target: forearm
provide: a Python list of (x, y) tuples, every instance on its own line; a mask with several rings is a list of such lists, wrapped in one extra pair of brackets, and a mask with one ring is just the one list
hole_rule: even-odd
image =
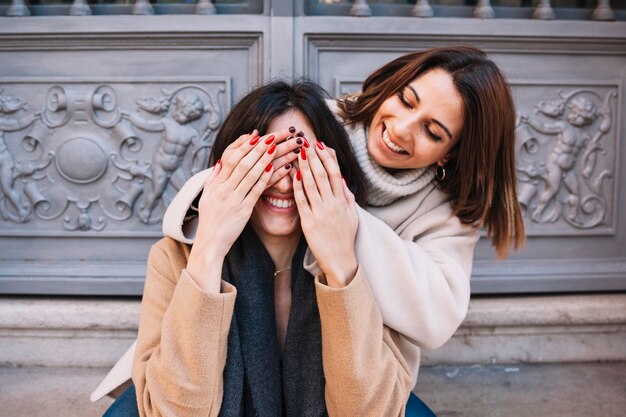
[(429, 220), (419, 215), (412, 223), (407, 225), (400, 236), (386, 224), (366, 211), (359, 209), (359, 226), (355, 246), (357, 259), (370, 283), (374, 297), (380, 308), (385, 324), (391, 327), (420, 347), (435, 348), (446, 342), (458, 327), (466, 314), (470, 293), (470, 280), (473, 252), (478, 236), (477, 228), (462, 225), (450, 210), (442, 206), (428, 213)]
[(381, 315), (374, 301), (366, 280), (358, 271), (351, 283), (342, 289), (335, 289), (324, 285), (317, 276), (316, 288), (322, 328), (322, 337), (323, 359), (326, 382), (326, 402), (330, 416), (404, 416), (404, 409), (412, 384), (412, 378), (389, 330), (383, 326)]
[(142, 129), (147, 131), (158, 132), (164, 130), (164, 126), (160, 121), (154, 120), (148, 120), (141, 117), (133, 113), (128, 116), (132, 124)]
[(217, 416), (222, 400), (223, 386), (222, 373), (225, 365), (227, 341), (236, 293), (233, 287), (225, 283), (224, 294), (211, 294), (204, 292), (184, 269), (177, 280), (149, 266), (144, 293), (136, 352), (133, 365), (133, 381), (136, 388), (140, 415), (144, 417), (163, 416), (195, 416), (200, 415)]

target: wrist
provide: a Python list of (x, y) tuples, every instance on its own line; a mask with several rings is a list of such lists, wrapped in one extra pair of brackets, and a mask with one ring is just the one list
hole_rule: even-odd
[(189, 274), (199, 287), (206, 292), (213, 293), (221, 293), (221, 275), (225, 256), (213, 255), (206, 253), (204, 253), (199, 256), (193, 256), (193, 247), (189, 257), (186, 269)]
[(333, 266), (320, 266), (325, 276), (327, 286), (334, 288), (341, 288), (345, 287), (351, 283), (355, 276), (358, 268), (358, 265), (355, 259), (345, 260), (345, 257), (341, 262)]

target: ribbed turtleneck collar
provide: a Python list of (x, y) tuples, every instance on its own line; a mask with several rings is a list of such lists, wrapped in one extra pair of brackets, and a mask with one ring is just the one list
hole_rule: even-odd
[(372, 206), (386, 206), (401, 198), (415, 193), (421, 190), (432, 181), (435, 175), (435, 171), (432, 167), (428, 167), (415, 169), (402, 169), (395, 172), (391, 173), (374, 161), (368, 153), (367, 144), (367, 129), (363, 126), (356, 126), (354, 127), (346, 126), (351, 140), (351, 144), (358, 162), (365, 174), (368, 187), (368, 204)]

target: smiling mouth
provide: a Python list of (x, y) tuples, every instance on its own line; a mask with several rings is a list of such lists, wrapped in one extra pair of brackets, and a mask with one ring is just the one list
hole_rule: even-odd
[(386, 126), (383, 125), (382, 141), (386, 146), (389, 149), (393, 152), (402, 155), (409, 155), (409, 152), (392, 142), (388, 135), (388, 130), (387, 132)]
[(264, 195), (261, 196), (261, 197), (263, 201), (272, 207), (282, 209), (287, 209), (293, 207), (296, 201), (292, 198), (286, 199), (277, 198)]

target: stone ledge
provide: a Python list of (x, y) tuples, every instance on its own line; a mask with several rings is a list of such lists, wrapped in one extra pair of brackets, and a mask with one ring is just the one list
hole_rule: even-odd
[(625, 361), (626, 354), (626, 294), (596, 294), (590, 295), (540, 296), (481, 298), (472, 300), (467, 318), (451, 339), (441, 348), (435, 351), (423, 351), (423, 363), (427, 365), (440, 364), (469, 364), (579, 362), (612, 361)]
[[(491, 297), (477, 297), (472, 300), (466, 320), (448, 343), (437, 351), (424, 351), (424, 364), (517, 363), (614, 361), (626, 361), (626, 294), (595, 294), (591, 295)], [(136, 335), (140, 306), (139, 300), (117, 300), (73, 298), (0, 298), (0, 365), (29, 366), (111, 366), (131, 344)]]

